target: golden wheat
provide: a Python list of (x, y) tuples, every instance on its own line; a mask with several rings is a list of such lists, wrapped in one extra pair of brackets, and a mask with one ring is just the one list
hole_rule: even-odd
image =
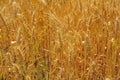
[(0, 80), (120, 80), (120, 23), (120, 9), (119, 0), (0, 0)]

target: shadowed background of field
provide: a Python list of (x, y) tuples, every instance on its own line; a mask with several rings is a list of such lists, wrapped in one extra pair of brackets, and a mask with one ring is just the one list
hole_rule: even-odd
[(0, 80), (120, 80), (120, 0), (0, 0)]

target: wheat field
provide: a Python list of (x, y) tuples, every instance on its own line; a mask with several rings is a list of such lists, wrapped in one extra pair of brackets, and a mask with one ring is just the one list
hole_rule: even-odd
[(0, 80), (120, 80), (120, 0), (0, 0)]

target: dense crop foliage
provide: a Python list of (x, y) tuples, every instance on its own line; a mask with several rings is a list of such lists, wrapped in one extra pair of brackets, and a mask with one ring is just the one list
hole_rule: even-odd
[(0, 80), (120, 80), (120, 0), (0, 0)]

